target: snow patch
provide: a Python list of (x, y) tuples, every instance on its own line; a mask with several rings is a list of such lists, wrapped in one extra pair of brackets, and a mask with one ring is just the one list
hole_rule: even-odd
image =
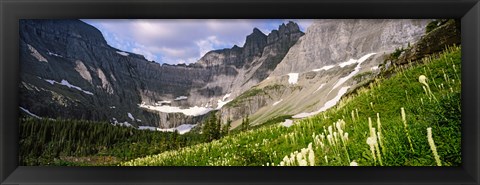
[(358, 64), (362, 63), (371, 56), (377, 53), (370, 53), (368, 54), (367, 54), (363, 56), (357, 60), (353, 59), (348, 60), (347, 62), (343, 62), (338, 65), (343, 68), (343, 67), (353, 64), (358, 63)]
[(54, 80), (45, 79), (45, 81), (46, 81), (51, 84), (53, 85), (53, 84), (57, 82)]
[(149, 126), (139, 126), (138, 130), (149, 130), (154, 131), (169, 132), (173, 132), (178, 131), (180, 135), (181, 134), (184, 134), (188, 132), (197, 125), (195, 124), (183, 124), (179, 126), (174, 128), (161, 129), (161, 128)]
[(86, 94), (93, 95), (93, 93), (88, 91), (86, 91), (79, 87), (71, 84), (66, 80), (62, 79), (62, 81), (58, 84), (62, 85), (67, 86), (67, 87), (76, 89), (85, 93)]
[(190, 107), (186, 109), (182, 109), (179, 107), (175, 107), (167, 105), (155, 106), (148, 105), (141, 103), (143, 104), (139, 104), (139, 107), (142, 108), (160, 112), (167, 113), (182, 113), (188, 116), (197, 116), (204, 115), (214, 109), (211, 108), (203, 107), (193, 106), (195, 107)]
[(117, 51), (115, 52), (123, 56), (129, 56), (129, 54), (125, 52), (121, 51)]
[(338, 65), (342, 68), (343, 68), (343, 67), (357, 63), (357, 60), (353, 59), (348, 60), (347, 62), (343, 62)]
[(93, 95), (93, 93), (89, 91), (86, 91), (79, 87), (71, 84), (66, 80), (62, 79), (61, 83), (54, 80), (44, 79), (44, 80), (53, 85), (54, 84), (56, 83), (60, 85), (67, 86), (67, 87), (76, 89), (80, 91), (81, 91), (86, 94)]
[(287, 119), (285, 121), (281, 123), (282, 126), (289, 127), (293, 125), (293, 120)]
[(222, 108), (223, 106), (233, 100), (224, 101), (220, 100), (217, 101), (217, 106), (216, 110), (218, 110)]
[(129, 127), (133, 127), (130, 123), (126, 122), (122, 122), (124, 123), (118, 123), (114, 125), (118, 126), (122, 126)]
[(190, 130), (196, 126), (198, 125), (195, 124), (185, 124), (181, 125), (176, 128), (180, 134), (183, 134), (190, 131)]
[(323, 87), (325, 86), (325, 83), (324, 83), (320, 85), (312, 94), (318, 91)]
[(180, 96), (178, 97), (177, 97), (173, 100), (177, 101), (187, 99), (189, 98), (186, 96)]
[(290, 73), (288, 74), (289, 78), (288, 80), (289, 84), (296, 84), (298, 81), (298, 75), (300, 74), (296, 73)]
[(63, 56), (59, 54), (58, 54), (48, 51), (47, 54), (53, 56), (59, 57), (63, 58)]
[(22, 107), (19, 107), (21, 110), (33, 117), (38, 118), (36, 119), (41, 119), (41, 117), (40, 117), (35, 114), (34, 114), (28, 110)]
[(274, 106), (278, 104), (284, 100), (282, 99), (278, 101), (273, 103), (272, 106)]
[(233, 100), (227, 100), (226, 102), (226, 99), (230, 97), (231, 93), (229, 93), (227, 94), (221, 99), (217, 100), (217, 106), (216, 110), (218, 110), (222, 108), (223, 106)]
[[(357, 65), (353, 71), (348, 75), (339, 79), (335, 85), (333, 86), (332, 90), (338, 87), (351, 78), (360, 71), (361, 67), (361, 64), (367, 59), (371, 56), (377, 53), (370, 53), (368, 54), (363, 56), (359, 59), (354, 61), (358, 64)], [(351, 60), (353, 60), (352, 58)]]
[(336, 66), (334, 65), (326, 65), (328, 66), (324, 66), (321, 68), (312, 70), (312, 71), (317, 72), (323, 70), (327, 71), (328, 70)]
[(183, 124), (175, 128), (162, 129), (158, 128), (157, 130), (159, 131), (168, 132), (173, 132), (178, 131), (180, 135), (181, 134), (184, 134), (190, 131), (192, 131), (190, 130), (196, 126), (198, 125), (195, 124)]
[(111, 122), (112, 125), (117, 126), (132, 127), (134, 126), (129, 123), (127, 122), (126, 121), (122, 123), (123, 122), (117, 122), (119, 121), (115, 118), (112, 118), (113, 122), (112, 124)]
[(380, 68), (377, 66), (375, 66), (370, 68), (372, 69), (370, 70), (374, 71)]
[(160, 128), (149, 126), (139, 126), (138, 130), (145, 130), (158, 131), (159, 128), (160, 130)]
[(359, 64), (364, 62), (365, 61), (371, 56), (377, 54), (375, 53), (371, 53), (367, 54), (363, 56), (359, 59), (358, 58), (358, 62)]
[(133, 121), (135, 121), (135, 119), (131, 113), (129, 111), (127, 114), (129, 118)]
[(223, 98), (222, 101), (225, 101), (229, 96), (230, 98), (231, 93), (226, 94)]
[(303, 118), (312, 116), (324, 111), (336, 105), (341, 98), (347, 91), (350, 87), (351, 86), (341, 87), (337, 95), (332, 99), (326, 102), (323, 107), (322, 107), (318, 110), (314, 112), (306, 113), (300, 113), (296, 115), (292, 116), (292, 118)]
[(134, 126), (129, 123), (125, 121), (126, 122), (120, 123), (118, 123), (118, 126), (133, 127)]

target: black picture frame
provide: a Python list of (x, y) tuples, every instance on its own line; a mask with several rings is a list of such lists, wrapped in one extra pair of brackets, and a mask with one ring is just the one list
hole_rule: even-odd
[[(478, 0), (356, 0), (315, 0), (309, 1), (275, 0), (230, 0), (226, 1), (216, 0), (165, 0), (161, 1), (141, 0), (122, 0), (118, 1), (108, 0), (62, 0), (0, 0), (1, 27), (0, 34), (0, 71), (0, 142), (0, 183), (5, 184), (479, 184), (480, 170), (479, 124), (480, 112), (479, 108), (480, 50), (480, 4)], [(263, 167), (48, 167), (18, 166), (18, 129), (19, 37), (19, 19), (81, 19), (104, 18), (108, 19), (127, 18), (299, 18), (315, 19), (320, 18), (455, 18), (461, 19), (462, 49), (462, 165), (458, 167), (288, 167), (281, 168)]]

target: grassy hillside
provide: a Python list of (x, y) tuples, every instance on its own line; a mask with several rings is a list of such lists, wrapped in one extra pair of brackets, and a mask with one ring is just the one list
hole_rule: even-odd
[[(461, 164), (461, 73), (461, 58), (460, 47), (451, 47), (438, 56), (423, 60), (421, 64), (416, 65), (407, 69), (397, 68), (395, 75), (387, 79), (378, 79), (366, 88), (362, 88), (342, 99), (337, 106), (311, 118), (295, 121), (295, 125), (288, 127), (284, 127), (277, 124), (233, 135), (208, 143), (204, 143), (158, 154), (132, 160), (121, 164), (125, 166), (180, 166), (231, 165), (235, 166), (288, 165), (306, 165), (339, 166), (357, 165), (362, 166), (457, 166)], [(428, 138), (430, 128), (432, 137)]]

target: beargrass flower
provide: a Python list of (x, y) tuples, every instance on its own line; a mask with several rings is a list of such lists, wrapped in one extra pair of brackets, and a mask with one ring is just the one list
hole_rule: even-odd
[(376, 142), (375, 138), (371, 137), (368, 137), (366, 143), (369, 145), (370, 149), (371, 152), (374, 160), (376, 162), (375, 150), (375, 146)]
[(355, 122), (355, 117), (353, 109), (351, 113), (352, 121)]
[(309, 163), (310, 161), (310, 166), (314, 166), (315, 164), (315, 160), (314, 151), (312, 150), (310, 150), (308, 155)]
[(432, 128), (430, 127), (428, 128), (427, 129), (427, 136), (428, 142), (429, 144), (433, 154), (436, 162), (437, 164), (437, 166), (442, 166), (439, 155), (438, 155), (437, 151), (432, 135)]
[(427, 81), (426, 83), (427, 77), (424, 75), (420, 75), (418, 81), (419, 79), (419, 82), (427, 86), (428, 86)]
[(330, 145), (333, 145), (333, 142), (332, 135), (327, 135), (327, 139)]
[(303, 157), (302, 153), (298, 153), (296, 156), (297, 162), (299, 163), (303, 158)]
[(371, 131), (373, 127), (372, 126), (372, 122), (370, 117), (368, 117), (368, 122), (369, 126), (370, 136), (374, 136), (371, 134)]
[(355, 162), (355, 160), (351, 162), (350, 165), (351, 166), (358, 166), (358, 164), (359, 163)]
[(308, 165), (307, 161), (306, 161), (302, 159), (303, 160), (299, 161), (299, 166), (307, 166)]
[(332, 133), (334, 134), (334, 138), (333, 136), (335, 144), (338, 143), (338, 136), (337, 132)]

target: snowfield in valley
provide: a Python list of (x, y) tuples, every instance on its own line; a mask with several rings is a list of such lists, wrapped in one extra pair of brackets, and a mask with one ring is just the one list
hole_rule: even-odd
[(290, 73), (288, 74), (289, 78), (288, 80), (289, 84), (296, 84), (298, 81), (298, 75), (300, 74), (296, 73)]

